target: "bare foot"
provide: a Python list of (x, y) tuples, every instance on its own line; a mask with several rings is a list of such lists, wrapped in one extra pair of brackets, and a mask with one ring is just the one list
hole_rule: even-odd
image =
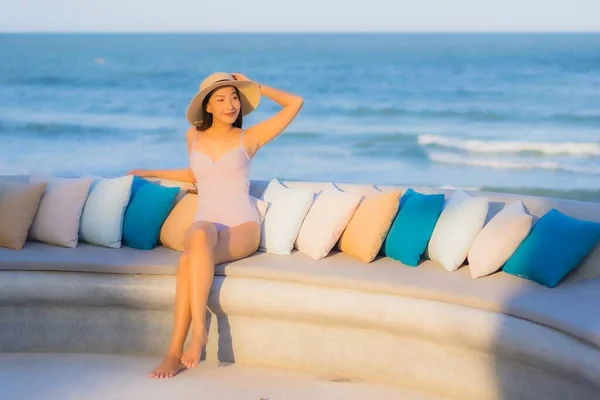
[(185, 365), (181, 363), (180, 357), (175, 354), (167, 354), (159, 366), (155, 368), (152, 372), (148, 374), (148, 377), (160, 379), (165, 378), (170, 378), (174, 376), (181, 370), (185, 368)]
[(192, 334), (191, 342), (189, 346), (183, 354), (181, 358), (181, 362), (188, 368), (192, 368), (197, 366), (200, 360), (202, 348), (207, 344), (208, 338), (206, 331), (203, 328), (203, 334), (199, 335)]

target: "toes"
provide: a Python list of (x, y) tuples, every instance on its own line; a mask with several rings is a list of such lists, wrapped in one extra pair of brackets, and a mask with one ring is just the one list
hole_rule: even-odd
[(181, 360), (184, 365), (188, 368), (190, 368), (190, 366), (189, 357), (185, 356), (181, 358), (183, 359)]

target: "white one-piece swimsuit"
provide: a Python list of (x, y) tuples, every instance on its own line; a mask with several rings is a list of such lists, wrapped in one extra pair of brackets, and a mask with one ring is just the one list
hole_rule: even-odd
[(243, 145), (244, 131), (241, 132), (240, 145), (232, 149), (214, 161), (205, 153), (195, 149), (196, 143), (196, 136), (193, 142), (190, 158), (190, 167), (196, 179), (198, 192), (198, 208), (194, 220), (211, 222), (215, 224), (218, 231), (250, 221), (259, 222), (259, 216), (256, 208), (249, 194), (249, 175), (251, 164), (251, 159)]

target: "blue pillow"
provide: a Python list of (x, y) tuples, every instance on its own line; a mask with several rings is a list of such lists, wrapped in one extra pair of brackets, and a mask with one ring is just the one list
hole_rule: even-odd
[(120, 248), (122, 241), (122, 233), (125, 210), (130, 200), (130, 195), (132, 184), (132, 176), (124, 176), (111, 179), (97, 179), (93, 181), (80, 220), (80, 225), (79, 236), (80, 240), (96, 245), (114, 248)]
[(155, 247), (158, 241), (161, 227), (171, 211), (172, 210), (174, 201), (180, 190), (180, 187), (166, 187), (151, 182), (139, 187), (125, 214), (123, 233), (123, 243), (128, 246), (139, 249), (149, 250)]
[[(412, 188), (408, 188), (406, 192), (401, 196), (400, 203), (398, 208), (398, 212), (405, 205), (407, 200), (414, 194), (417, 193)], [(385, 255), (385, 251), (387, 240), (388, 235), (389, 237), (389, 233), (391, 230), (391, 226), (389, 231), (387, 232), (381, 247), (380, 254), (381, 254)], [(398, 216), (397, 212), (394, 218), (394, 219)]]
[(150, 183), (151, 182), (147, 180), (137, 176), (134, 176), (133, 179), (131, 191), (130, 202), (132, 201), (137, 193), (138, 190), (143, 186), (148, 183)]
[(553, 208), (538, 220), (529, 234), (504, 265), (504, 272), (532, 280), (551, 288), (555, 287), (565, 276), (579, 265), (583, 259), (587, 255), (600, 239), (600, 224), (588, 221), (579, 220), (565, 215)]
[(445, 198), (444, 194), (434, 194), (428, 195), (419, 193), (409, 188), (401, 198), (400, 209), (390, 229), (384, 245), (384, 249), (385, 255), (406, 265), (411, 266), (417, 266), (421, 256), (425, 251), (443, 207)]

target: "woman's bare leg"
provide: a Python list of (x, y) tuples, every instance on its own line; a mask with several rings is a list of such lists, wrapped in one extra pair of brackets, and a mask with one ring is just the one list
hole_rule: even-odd
[[(218, 239), (218, 234), (217, 229), (213, 223), (196, 223), (196, 227), (191, 234), (189, 252), (190, 256), (189, 260), (190, 274), (190, 299), (192, 322), (192, 334), (190, 346), (188, 350), (200, 354), (202, 347), (207, 343), (207, 334), (205, 325), (207, 302), (214, 275), (214, 252)], [(184, 365), (190, 368), (196, 366), (199, 361), (199, 356), (191, 359), (184, 353), (181, 359)]]
[(190, 299), (189, 255), (184, 253), (179, 260), (177, 275), (174, 323), (174, 327), (170, 345), (166, 355), (161, 364), (150, 373), (148, 377), (155, 378), (169, 378), (175, 375), (186, 366), (181, 362), (181, 357), (183, 353), (183, 345), (187, 336), (191, 322)]
[(217, 232), (215, 224), (198, 222), (196, 228), (190, 238), (189, 266), (190, 270), (190, 292), (192, 323), (192, 339), (189, 347), (183, 354), (181, 360), (186, 367), (190, 368), (195, 367), (199, 362), (202, 348), (207, 342), (206, 320), (206, 311), (208, 298), (214, 275), (214, 265), (243, 258), (253, 254), (257, 250), (260, 238), (260, 226), (254, 222), (249, 222)]

